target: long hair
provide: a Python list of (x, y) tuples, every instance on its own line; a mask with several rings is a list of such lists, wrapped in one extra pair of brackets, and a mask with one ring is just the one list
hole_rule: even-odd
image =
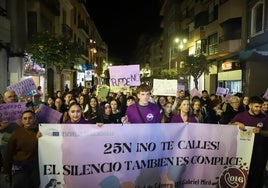
[(176, 106), (176, 107), (173, 112), (174, 115), (180, 115), (181, 113), (180, 107), (183, 101), (188, 101), (189, 103), (189, 109), (188, 116), (192, 115), (192, 110), (190, 104), (190, 100), (187, 98), (182, 98), (181, 100), (180, 98)]
[[(193, 115), (195, 115), (199, 123), (204, 121), (203, 118), (202, 110), (201, 103), (200, 99), (199, 98), (195, 98), (192, 100), (191, 107)], [(194, 111), (193, 107), (196, 102), (199, 102), (199, 109), (195, 111)]]

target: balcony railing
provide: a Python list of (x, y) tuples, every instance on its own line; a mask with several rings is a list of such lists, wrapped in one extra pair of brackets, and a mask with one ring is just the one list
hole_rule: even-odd
[(78, 23), (78, 28), (84, 30), (84, 31), (88, 36), (89, 32), (89, 28), (85, 25), (83, 20), (79, 20)]
[(62, 34), (68, 37), (72, 37), (73, 32), (71, 28), (66, 24), (62, 24)]
[(57, 16), (60, 16), (60, 5), (58, 0), (51, 0), (49, 1), (45, 0), (41, 0), (41, 1), (51, 12)]

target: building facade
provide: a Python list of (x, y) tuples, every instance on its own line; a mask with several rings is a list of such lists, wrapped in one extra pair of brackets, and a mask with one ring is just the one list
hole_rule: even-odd
[[(1, 19), (0, 34), (1, 38), (0, 69), (4, 76), (1, 80), (0, 88), (0, 92), (3, 93), (8, 85), (15, 83), (27, 76), (31, 76), (37, 85), (41, 85), (46, 95), (53, 95), (58, 90), (63, 90), (66, 83), (70, 89), (77, 85), (87, 86), (89, 87), (97, 83), (102, 72), (102, 65), (108, 58), (108, 47), (103, 41), (96, 28), (94, 22), (91, 18), (87, 10), (88, 5), (86, 0), (57, 0), (53, 1), (39, 0), (2, 0), (0, 6), (1, 14), (0, 19)], [(24, 70), (25, 58), (25, 54), (31, 54), (25, 50), (30, 38), (37, 33), (45, 31), (57, 36), (64, 35), (69, 37), (81, 47), (81, 54), (75, 63), (73, 62), (74, 66), (70, 67), (66, 66), (61, 72), (56, 67), (52, 66), (45, 67), (46, 70), (42, 74), (26, 75)], [(94, 56), (91, 55), (92, 48), (94, 48)], [(86, 76), (88, 72), (92, 75)], [(95, 41), (91, 45), (90, 41)], [(95, 82), (93, 78), (97, 78)]]
[[(212, 93), (216, 92), (217, 87), (223, 87), (228, 88), (231, 93), (243, 92), (246, 95), (260, 94), (266, 91), (267, 84), (255, 84), (256, 80), (261, 82), (261, 77), (266, 78), (265, 70), (267, 65), (266, 61), (267, 53), (267, 20), (267, 0), (195, 0), (170, 1), (162, 0), (163, 7), (160, 13), (163, 17), (161, 25), (163, 28), (163, 62), (170, 62), (170, 64), (163, 63), (164, 68), (177, 66), (176, 62), (180, 63), (179, 56), (184, 56), (183, 52), (188, 55), (192, 55), (204, 54), (212, 64), (209, 74), (205, 74), (199, 78), (199, 90), (205, 89)], [(181, 38), (187, 36), (187, 42), (184, 47), (180, 50), (181, 55), (174, 55), (170, 56), (170, 44), (176, 35)], [(194, 88), (192, 78), (189, 79), (189, 89)]]

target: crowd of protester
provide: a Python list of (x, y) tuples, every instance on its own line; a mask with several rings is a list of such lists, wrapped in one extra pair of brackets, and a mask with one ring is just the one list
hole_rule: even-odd
[[(264, 148), (268, 142), (266, 130), (268, 130), (268, 100), (259, 96), (244, 96), (240, 93), (233, 95), (227, 99), (226, 96), (218, 96), (214, 94), (210, 94), (204, 89), (201, 93), (201, 97), (196, 96), (192, 96), (186, 91), (179, 91), (176, 96), (151, 96), (152, 89), (147, 85), (143, 84), (133, 90), (125, 93), (121, 92), (110, 92), (106, 98), (99, 98), (96, 94), (96, 90), (90, 90), (84, 87), (79, 90), (71, 91), (66, 89), (63, 91), (57, 91), (54, 96), (48, 96), (46, 101), (42, 101), (40, 96), (36, 101), (30, 98), (26, 99), (27, 111), (22, 115), (22, 119), (16, 122), (17, 126), (10, 132), (10, 140), (12, 140), (12, 144), (7, 143), (7, 146), (1, 146), (2, 160), (1, 165), (5, 164), (3, 171), (6, 175), (8, 181), (11, 177), (11, 162), (14, 166), (14, 159), (17, 165), (31, 164), (32, 160), (36, 165), (36, 161), (30, 156), (24, 158), (14, 152), (15, 143), (13, 134), (19, 134), (18, 131), (23, 132), (23, 136), (28, 136), (29, 128), (26, 128), (27, 132), (19, 129), (27, 124), (26, 119), (34, 119), (29, 126), (31, 129), (30, 134), (32, 131), (33, 124), (44, 123), (36, 119), (35, 114), (39, 112), (38, 105), (44, 104), (53, 109), (63, 113), (59, 123), (74, 124), (94, 124), (98, 126), (105, 124), (153, 123), (193, 123), (224, 124), (237, 125), (242, 130), (247, 126), (252, 126), (258, 128), (255, 122), (263, 122), (262, 130), (259, 129), (255, 131), (259, 146), (257, 151), (253, 150), (251, 165), (255, 165), (249, 173), (248, 188), (254, 187), (255, 188), (263, 186), (265, 167), (268, 155)], [(0, 93), (0, 103), (6, 103), (19, 102), (14, 91), (6, 91), (3, 96)], [(6, 131), (11, 123), (4, 121), (0, 123), (0, 129), (1, 133)], [(19, 185), (26, 176), (12, 177), (14, 183)], [(36, 145), (32, 145), (32, 155), (36, 155)], [(244, 113), (243, 119), (238, 118)], [(36, 185), (39, 182), (33, 181)], [(9, 159), (7, 163), (6, 157)], [(24, 146), (20, 149), (25, 149)]]

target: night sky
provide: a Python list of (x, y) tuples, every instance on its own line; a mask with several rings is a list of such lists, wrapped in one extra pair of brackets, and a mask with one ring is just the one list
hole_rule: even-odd
[(123, 60), (127, 61), (135, 48), (138, 37), (142, 34), (148, 34), (152, 35), (161, 32), (160, 25), (161, 17), (159, 16), (160, 6), (159, 0), (105, 0), (89, 0), (88, 5), (88, 9), (89, 13), (97, 28), (103, 41), (108, 45), (109, 52), (109, 56), (123, 59)]

